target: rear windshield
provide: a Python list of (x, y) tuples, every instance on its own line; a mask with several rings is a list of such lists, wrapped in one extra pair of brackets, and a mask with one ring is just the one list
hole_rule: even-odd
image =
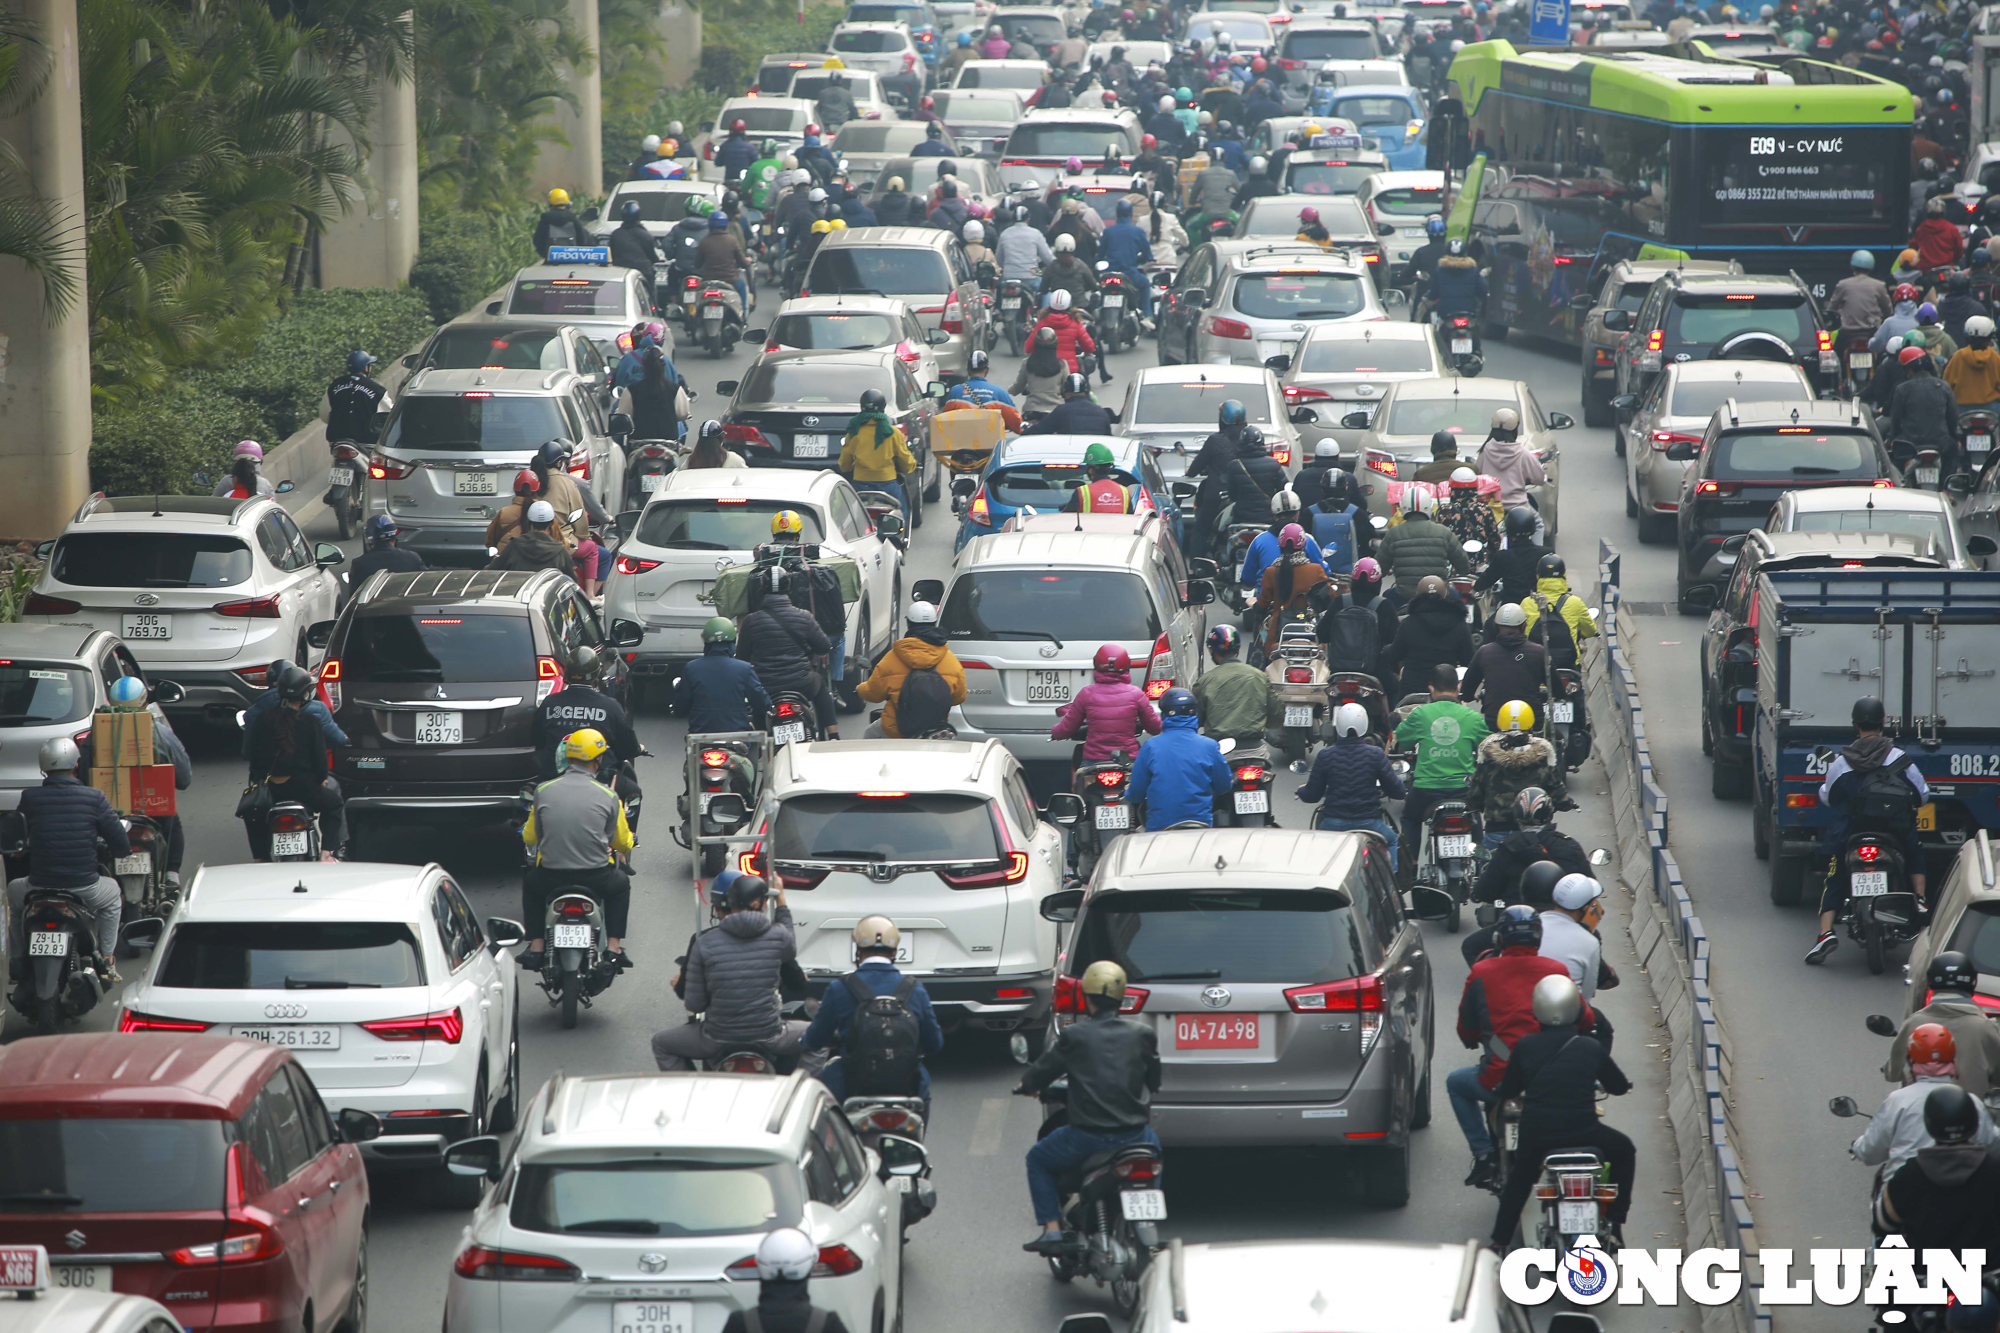
[(1066, 36), (1063, 21), (1053, 15), (1003, 15), (991, 18), (991, 23), (998, 25), (1009, 40), (1024, 36), (1032, 42), (1051, 43), (1060, 41)]
[(508, 314), (608, 316), (621, 317), (626, 313), (625, 285), (622, 280), (576, 279), (535, 279), (517, 281), (508, 306)]
[(948, 123), (955, 121), (978, 122), (1012, 122), (1019, 119), (1019, 104), (1009, 97), (983, 97), (941, 91), (935, 95), (938, 111)]
[(955, 289), (945, 256), (930, 247), (850, 246), (820, 251), (815, 257), (808, 281), (809, 290), (818, 295), (871, 292), (886, 296), (921, 296), (938, 297)]
[(642, 221), (656, 223), (677, 223), (687, 216), (689, 202), (695, 198), (709, 199), (705, 192), (683, 190), (636, 190), (619, 194), (606, 204), (605, 217), (621, 217), (624, 206), (629, 203), (637, 203)]
[(1162, 631), (1158, 612), (1142, 578), (1121, 571), (1031, 569), (973, 571), (953, 582), (939, 625), (949, 637), (965, 640), (1019, 639), (1025, 641), (1055, 639), (1065, 644), (1155, 640)]
[(936, 184), (942, 167), (949, 164), (960, 183), (959, 188), (983, 192), (987, 188), (976, 171), (977, 164), (945, 157), (923, 157), (904, 159), (885, 166), (877, 177), (877, 190), (886, 190), (890, 177), (900, 177), (904, 181), (906, 190), (912, 194), (923, 193)]
[(1951, 539), (1945, 519), (1940, 513), (1883, 508), (1865, 508), (1798, 512), (1792, 530), (1806, 532), (1883, 532), (1907, 534), (1919, 539), (1934, 538), (1943, 552), (1950, 553)]
[(1382, 55), (1374, 33), (1363, 31), (1308, 31), (1295, 31), (1281, 49), (1283, 57), (1293, 60), (1370, 59)]
[(1118, 204), (1127, 199), (1130, 191), (1105, 187), (1085, 187), (1074, 197), (1079, 197), (1084, 205), (1097, 213), (1103, 221), (1110, 222), (1115, 218)]
[(878, 153), (887, 152), (903, 153), (925, 140), (926, 127), (913, 123), (902, 125), (887, 125), (875, 123), (855, 124), (850, 123), (839, 130), (835, 137), (833, 146), (837, 154), (856, 152)]
[(1332, 273), (1241, 274), (1234, 287), (1233, 304), (1236, 311), (1257, 319), (1290, 320), (1341, 318), (1361, 313), (1368, 305), (1363, 283), (1369, 280), (1357, 275)]
[(1249, 423), (1268, 424), (1270, 420), (1268, 396), (1260, 386), (1210, 381), (1178, 382), (1154, 381), (1141, 388), (1135, 408), (1137, 421), (1143, 423), (1182, 423), (1215, 421), (1220, 404), (1234, 398), (1244, 405)]
[(802, 795), (781, 802), (773, 830), (773, 854), (778, 861), (897, 861), (989, 863), (1000, 859), (1000, 845), (990, 802), (984, 796), (912, 792), (908, 793)]
[(1313, 338), (1306, 343), (1300, 372), (1310, 374), (1351, 373), (1374, 374), (1430, 371), (1433, 367), (1432, 345), (1425, 341), (1378, 338), (1370, 339), (1355, 336), (1343, 338)]
[(1385, 213), (1400, 216), (1420, 216), (1440, 211), (1442, 200), (1442, 187), (1411, 187), (1378, 191), (1371, 198), (1372, 205)]
[(647, 507), (635, 535), (638, 542), (655, 547), (688, 550), (749, 550), (770, 540), (773, 516), (789, 509), (799, 515), (803, 524), (802, 541), (809, 543), (821, 541), (823, 534), (817, 512), (809, 508), (796, 509), (778, 500), (752, 500), (734, 501), (689, 499), (662, 501)]
[(426, 984), (418, 944), (409, 926), (401, 923), (328, 922), (188, 922), (173, 930), (153, 979), (156, 986), (181, 989), (278, 990), (417, 987)]
[[(785, 95), (799, 67), (784, 63), (760, 66), (758, 77), (758, 91), (767, 95)], [(789, 113), (785, 113), (787, 123), (774, 123), (761, 126), (765, 130), (790, 130)], [(729, 120), (740, 118), (746, 120), (746, 129), (752, 125), (752, 118), (739, 110), (728, 115)], [(773, 119), (774, 113), (766, 111), (764, 115), (766, 119)]]
[[(1330, 162), (1288, 163), (1285, 187), (1289, 193), (1324, 195), (1350, 195), (1359, 189), (1362, 183), (1382, 170), (1378, 164)], [(1270, 229), (1260, 224), (1255, 234), (1266, 234)], [(1272, 216), (1282, 218), (1283, 210), (1273, 210)], [(1259, 224), (1265, 222), (1260, 209)]]
[(1376, 97), (1349, 97), (1336, 100), (1330, 114), (1352, 121), (1359, 127), (1392, 125), (1401, 129), (1413, 115), (1410, 104), (1399, 97), (1380, 96)]
[[(1302, 205), (1296, 200), (1288, 199), (1274, 205), (1268, 200), (1253, 201), (1235, 233), (1239, 236), (1295, 236), (1300, 227), (1299, 214)], [(1321, 224), (1336, 238), (1364, 233), (1373, 236), (1372, 228), (1365, 228), (1353, 211), (1341, 211), (1322, 207)], [(1380, 171), (1379, 167), (1358, 168), (1368, 174)], [(1302, 194), (1315, 193), (1302, 187), (1295, 192)], [(1334, 190), (1329, 184), (1326, 189), (1330, 195)], [(1355, 207), (1350, 203), (1347, 207), (1351, 210)], [(1303, 164), (1295, 170), (1304, 170)]]
[(383, 439), (383, 448), (405, 450), (444, 450), (465, 454), (533, 450), (551, 439), (572, 435), (556, 398), (539, 396), (505, 395), (484, 397), (464, 396), (405, 396), (394, 415)]
[(84, 533), (70, 533), (59, 541), (52, 558), (52, 576), (56, 581), (74, 586), (103, 587), (219, 588), (242, 583), (252, 576), (252, 556), (246, 543), (233, 537), (175, 533)]
[(1395, 435), (1430, 435), (1441, 430), (1483, 439), (1488, 431), (1493, 413), (1500, 408), (1519, 410), (1519, 404), (1513, 400), (1482, 400), (1463, 395), (1453, 397), (1398, 399), (1393, 405), (1385, 433)]
[(800, 1224), (802, 1204), (797, 1187), (798, 1171), (769, 1161), (647, 1160), (566, 1165), (523, 1165), (512, 1197), (510, 1219), (514, 1227), (541, 1233), (619, 1236), (664, 1236), (687, 1237), (757, 1233)]
[(533, 637), (526, 613), (488, 614), (385, 612), (358, 616), (350, 626), (342, 653), (345, 682), (425, 682), (506, 683), (518, 686), (535, 679), (537, 670)]
[(1004, 153), (1009, 156), (1034, 157), (1102, 157), (1108, 145), (1115, 145), (1121, 154), (1129, 153), (1134, 146), (1123, 126), (1104, 123), (1075, 123), (1041, 122), (1018, 124), (1010, 136)]
[(1676, 387), (1669, 411), (1670, 416), (1707, 418), (1733, 397), (1739, 404), (1753, 402), (1812, 401), (1813, 393), (1801, 378), (1795, 382), (1748, 380), (1741, 383), (1709, 381), (1683, 382)]
[[(495, 331), (481, 329), (475, 326), (449, 325), (440, 331), (426, 352), (423, 367), (447, 369), (559, 370), (567, 366), (559, 333), (553, 328)], [(632, 196), (642, 199), (666, 196)]]
[(1360, 921), (1344, 895), (1321, 891), (1245, 890), (1136, 892), (1103, 894), (1090, 903), (1071, 964), (1078, 973), (1091, 962), (1108, 959), (1121, 965), (1132, 984), (1172, 980), (1307, 985), (1351, 978), (1369, 970)]
[[(815, 101), (830, 83), (831, 79), (830, 73), (815, 70), (795, 75), (789, 96)], [(847, 89), (859, 103), (868, 102), (875, 96), (865, 71), (845, 70), (843, 73)]]
[(143, 1213), (199, 1212), (218, 1209), (223, 1203), (225, 1145), (222, 1121), (214, 1119), (110, 1119), (78, 1118), (0, 1121), (0, 1216), (10, 1212)]
[[(902, 33), (885, 30), (868, 29), (838, 33), (833, 38), (832, 49), (839, 52), (862, 54), (905, 51), (908, 47), (908, 40)], [(856, 151), (868, 151), (857, 146)]]
[[(1085, 470), (1078, 464), (1061, 465), (1028, 465), (1004, 468), (989, 475), (986, 487), (1001, 504), (1014, 507), (1031, 506), (1044, 513), (1060, 509), (1075, 489), (1085, 481)], [(1138, 483), (1128, 472), (1113, 472), (1113, 479), (1128, 487)]]
[(1665, 337), (1682, 345), (1713, 346), (1745, 332), (1771, 333), (1791, 345), (1811, 340), (1814, 330), (1811, 313), (1803, 298), (1796, 295), (1770, 295), (1746, 299), (1706, 298), (1691, 304), (1685, 296), (1673, 303), (1668, 319)]
[(1976, 903), (1970, 905), (1954, 931), (1948, 948), (1964, 953), (1979, 972), (1986, 974), (2000, 973), (2000, 903)]
[[(790, 133), (802, 129), (806, 112), (801, 109), (737, 105), (725, 114), (728, 121), (742, 120), (750, 136), (765, 132)], [(788, 84), (793, 81), (793, 71), (785, 67), (777, 67), (775, 71)]]
[(817, 358), (760, 364), (753, 369), (743, 383), (738, 400), (745, 403), (772, 403), (794, 406), (837, 404), (843, 407), (858, 404), (861, 393), (871, 387), (888, 390), (888, 372), (849, 365), (825, 365)]
[[(1189, 35), (1191, 39), (1211, 42), (1218, 31), (1227, 32), (1235, 43), (1248, 42), (1257, 45), (1268, 45), (1270, 41), (1270, 28), (1264, 20), (1254, 17), (1234, 17), (1225, 14), (1214, 18), (1205, 13), (1189, 21)], [(1259, 6), (1257, 13), (1268, 12), (1271, 6)]]
[(14, 661), (0, 664), (0, 728), (54, 724), (80, 720), (89, 713), (91, 699), (87, 671), (63, 665)]
[(963, 69), (955, 86), (963, 88), (1035, 89), (1043, 84), (1042, 70), (1023, 66), (1003, 66), (967, 67)]
[(1875, 452), (1869, 437), (1851, 433), (1819, 433), (1809, 428), (1780, 428), (1776, 431), (1725, 435), (1718, 443), (1709, 476), (1726, 479), (1751, 479), (1810, 480), (1833, 477), (1873, 478), (1878, 474)]
[(771, 331), (771, 341), (783, 347), (807, 350), (866, 350), (894, 344), (901, 338), (900, 322), (888, 315), (824, 312), (785, 315), (776, 320)]

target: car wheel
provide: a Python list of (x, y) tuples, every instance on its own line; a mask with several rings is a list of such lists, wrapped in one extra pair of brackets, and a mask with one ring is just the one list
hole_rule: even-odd
[(520, 1102), (520, 1045), (518, 1033), (518, 999), (509, 1037), (508, 1057), (509, 1065), (505, 1091), (501, 1100), (492, 1113), (490, 1129), (495, 1133), (505, 1134), (515, 1128)]
[(1410, 1152), (1406, 1144), (1398, 1147), (1385, 1147), (1367, 1151), (1362, 1164), (1362, 1193), (1365, 1204), (1377, 1208), (1400, 1208), (1408, 1205), (1410, 1189)]
[[(451, 1173), (440, 1164), (437, 1170), (440, 1181), (438, 1195), (444, 1207), (455, 1210), (464, 1210), (476, 1207), (483, 1192), (485, 1182), (482, 1177), (467, 1177)], [(472, 1104), (471, 1124), (465, 1137), (474, 1138), (488, 1134), (488, 1080), (486, 1068), (482, 1067), (476, 1083)]]
[(1774, 830), (1767, 833), (1769, 878), (1769, 894), (1772, 904), (1783, 907), (1797, 906), (1803, 894), (1805, 858), (1782, 855)]
[(369, 1272), (368, 1265), (369, 1231), (365, 1216), (355, 1263), (354, 1287), (346, 1312), (335, 1327), (335, 1333), (367, 1333)]

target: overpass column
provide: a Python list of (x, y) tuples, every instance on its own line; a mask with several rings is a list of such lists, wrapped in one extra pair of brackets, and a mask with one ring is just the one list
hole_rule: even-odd
[(319, 284), (324, 287), (396, 288), (406, 283), (418, 249), (418, 143), (416, 90), (413, 77), (407, 72), (400, 78), (384, 74), (375, 86), (377, 102), (369, 121), (370, 150), (360, 169), (361, 199), (350, 202), (350, 210), (333, 223), (319, 241)]
[(576, 196), (604, 194), (601, 122), (602, 117), (597, 0), (569, 0), (569, 17), (575, 32), (590, 49), (589, 58), (566, 74), (566, 90), (577, 100), (575, 109), (558, 103), (554, 121), (568, 143), (546, 142), (541, 146), (534, 175), (534, 188), (538, 196), (558, 185)]

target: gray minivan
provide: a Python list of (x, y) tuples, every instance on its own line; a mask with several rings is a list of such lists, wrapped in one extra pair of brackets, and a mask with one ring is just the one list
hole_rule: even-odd
[(847, 229), (828, 235), (815, 253), (800, 295), (870, 294), (905, 300), (926, 329), (942, 329), (948, 339), (934, 350), (940, 367), (948, 379), (958, 380), (967, 377), (970, 352), (990, 348), (993, 340), (985, 297), (959, 240), (951, 231), (922, 226), (876, 226)]

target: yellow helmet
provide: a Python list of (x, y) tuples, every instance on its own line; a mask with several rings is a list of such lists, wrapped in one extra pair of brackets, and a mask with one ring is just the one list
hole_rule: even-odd
[(565, 741), (564, 748), (565, 757), (572, 761), (593, 761), (599, 758), (610, 748), (603, 734), (594, 728), (583, 728), (569, 734)]
[(1088, 965), (1080, 980), (1080, 989), (1084, 995), (1099, 995), (1122, 1001), (1127, 989), (1127, 979), (1125, 971), (1117, 963), (1107, 960), (1101, 960)]
[(843, 219), (835, 218), (830, 221), (829, 226), (829, 231), (847, 230), (847, 225)]
[(831, 231), (833, 225), (825, 219), (814, 221), (810, 229), (813, 234), (825, 234)]
[(832, 55), (825, 60), (821, 68), (828, 69), (842, 69), (846, 68), (844, 62), (836, 55)]
[(570, 202), (570, 196), (565, 189), (558, 187), (550, 190), (547, 197), (549, 206), (568, 206)]
[(1311, 138), (1325, 132), (1322, 126), (1316, 122), (1309, 122), (1303, 126), (1301, 131), (1302, 139), (1309, 142)]
[(1533, 729), (1535, 721), (1533, 709), (1528, 703), (1520, 700), (1512, 700), (1503, 705), (1498, 713), (1499, 730), (1506, 732), (1527, 732)]
[(675, 156), (678, 150), (678, 143), (672, 139), (663, 139), (657, 151), (656, 156), (662, 158), (671, 158)]
[(802, 533), (803, 525), (802, 518), (796, 510), (785, 509), (777, 512), (773, 517), (771, 524), (771, 532), (773, 536), (788, 535), (798, 535)]

